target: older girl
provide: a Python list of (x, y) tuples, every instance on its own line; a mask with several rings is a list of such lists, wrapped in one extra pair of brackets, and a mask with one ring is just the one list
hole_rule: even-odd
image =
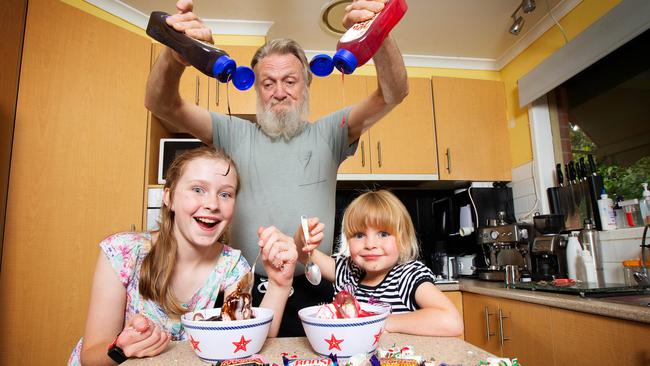
[[(113, 365), (131, 357), (148, 357), (157, 355), (164, 351), (170, 340), (184, 340), (185, 335), (180, 323), (180, 316), (187, 312), (213, 307), (220, 292), (226, 295), (235, 290), (238, 280), (250, 270), (250, 266), (238, 251), (224, 244), (233, 214), (239, 183), (238, 173), (232, 160), (222, 151), (204, 147), (184, 153), (171, 164), (165, 184), (160, 227), (159, 232), (121, 233), (110, 236), (100, 243), (101, 251), (95, 271), (85, 332), (70, 358), (69, 364), (100, 365)], [(291, 286), (297, 254), (293, 239), (271, 227), (258, 230), (264, 267), (269, 275), (269, 287), (261, 306), (274, 309), (275, 313), (269, 335), (276, 335)]]

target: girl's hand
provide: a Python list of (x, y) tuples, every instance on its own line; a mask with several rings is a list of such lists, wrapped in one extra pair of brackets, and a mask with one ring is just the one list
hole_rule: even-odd
[(304, 264), (308, 260), (307, 254), (317, 248), (321, 243), (324, 238), (324, 233), (325, 225), (316, 217), (308, 218), (308, 241), (305, 243), (305, 235), (303, 232), (302, 225), (299, 226), (294, 236), (294, 240), (298, 249), (299, 261)]
[(385, 7), (384, 3), (388, 0), (354, 0), (352, 4), (348, 5), (345, 9), (346, 13), (342, 21), (345, 28), (348, 29), (356, 23), (371, 19)]
[(129, 319), (123, 330), (118, 337), (116, 345), (121, 348), (127, 357), (138, 357), (138, 358), (155, 356), (163, 352), (171, 340), (171, 335), (162, 329), (159, 325), (155, 324), (148, 318), (140, 314), (137, 314)]
[(273, 226), (265, 228), (261, 227), (258, 229), (259, 245), (261, 247), (263, 264), (269, 278), (270, 282), (282, 287), (290, 287), (292, 283), (295, 266), (298, 256), (294, 239), (286, 235)]
[[(177, 0), (176, 7), (179, 13), (168, 16), (166, 19), (167, 24), (171, 26), (176, 30), (180, 32), (183, 32), (190, 37), (212, 44), (214, 43), (212, 35), (212, 31), (209, 27), (205, 26), (201, 19), (197, 15), (192, 12), (193, 8), (193, 4), (192, 0)], [(173, 51), (172, 53), (175, 59), (183, 65), (187, 66), (190, 64), (180, 56), (177, 52)]]

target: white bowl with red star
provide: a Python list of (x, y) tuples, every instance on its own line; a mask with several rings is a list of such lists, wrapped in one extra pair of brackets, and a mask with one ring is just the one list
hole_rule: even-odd
[(203, 318), (207, 319), (220, 314), (221, 308), (208, 309), (184, 314), (181, 318), (181, 322), (187, 335), (187, 339), (197, 356), (204, 361), (215, 363), (222, 360), (248, 357), (260, 351), (267, 337), (273, 317), (272, 309), (254, 307), (252, 310), (255, 317), (251, 319), (227, 321), (217, 321), (195, 320), (195, 314), (200, 313)]
[(322, 306), (313, 306), (301, 309), (298, 313), (310, 345), (317, 354), (324, 356), (331, 354), (336, 354), (338, 358), (348, 358), (360, 353), (368, 354), (374, 352), (378, 346), (380, 337), (384, 329), (385, 323), (390, 313), (390, 307), (360, 303), (361, 309), (376, 314), (357, 318), (338, 318), (330, 319), (318, 318), (316, 315)]

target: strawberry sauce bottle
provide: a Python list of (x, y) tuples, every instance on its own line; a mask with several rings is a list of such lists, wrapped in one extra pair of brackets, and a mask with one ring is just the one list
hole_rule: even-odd
[(146, 31), (149, 36), (176, 51), (188, 62), (197, 69), (208, 76), (216, 78), (219, 82), (226, 83), (231, 80), (234, 86), (240, 90), (247, 90), (253, 85), (255, 76), (253, 71), (248, 67), (243, 66), (237, 67), (236, 63), (225, 51), (210, 44), (190, 37), (181, 32), (177, 31), (166, 23), (166, 18), (171, 15), (167, 13), (159, 11), (155, 11), (151, 13)]
[(337, 45), (337, 51), (332, 59), (327, 54), (320, 54), (315, 56), (310, 63), (310, 68), (313, 74), (320, 76), (327, 76), (333, 71), (333, 67), (335, 67), (344, 74), (352, 74), (356, 68), (363, 65), (372, 58), (395, 25), (401, 20), (408, 8), (405, 0), (388, 0), (385, 4), (384, 8), (371, 19), (354, 24), (340, 39)]

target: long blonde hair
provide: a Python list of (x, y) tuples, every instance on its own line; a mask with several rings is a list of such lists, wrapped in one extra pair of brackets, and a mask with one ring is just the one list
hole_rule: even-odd
[[(159, 233), (157, 239), (143, 261), (140, 273), (139, 291), (143, 298), (157, 302), (169, 314), (181, 315), (189, 310), (182, 307), (171, 291), (171, 280), (175, 265), (178, 245), (173, 233), (174, 221), (174, 213), (167, 204), (161, 207), (161, 216)], [(170, 205), (174, 199), (174, 195), (177, 183), (183, 174), (188, 163), (199, 158), (211, 159), (217, 161), (224, 161), (228, 163), (231, 171), (236, 172), (236, 166), (230, 157), (223, 150), (205, 146), (187, 151), (175, 159), (168, 169), (164, 188), (170, 191)], [(224, 232), (220, 240), (223, 244), (229, 236), (229, 229)], [(239, 177), (237, 173), (237, 192), (239, 189)]]
[(356, 233), (365, 231), (369, 227), (387, 232), (395, 236), (399, 250), (398, 264), (402, 264), (419, 257), (419, 247), (410, 215), (400, 200), (392, 193), (386, 190), (365, 192), (351, 202), (344, 212), (342, 228), (344, 236), (348, 241)]

